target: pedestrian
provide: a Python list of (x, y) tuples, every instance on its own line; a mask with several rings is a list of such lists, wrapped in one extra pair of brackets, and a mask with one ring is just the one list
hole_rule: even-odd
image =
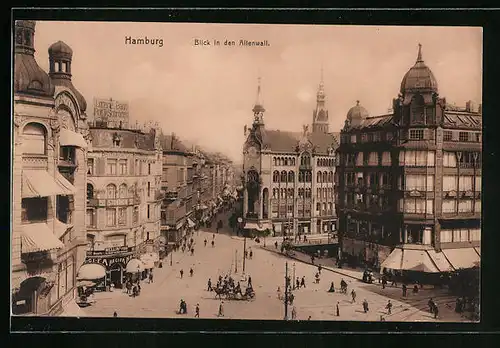
[(303, 276), (301, 280), (301, 282), (300, 287), (304, 287), (305, 289), (306, 286), (305, 281), (305, 277)]
[(215, 234), (213, 234), (213, 239), (212, 237), (213, 241), (215, 238)]
[(182, 268), (180, 271), (180, 276), (181, 280), (183, 278), (183, 274), (184, 272)]
[(212, 247), (214, 247), (214, 241), (213, 239), (211, 243)]
[(209, 278), (207, 285), (207, 291), (213, 291), (212, 286), (211, 279)]
[(199, 318), (200, 311), (199, 304), (197, 304), (195, 308), (195, 317)]
[(193, 244), (194, 241), (192, 237), (190, 240), (190, 245), (194, 245)]
[(428, 302), (428, 303), (429, 310), (432, 314), (435, 306), (435, 304), (432, 298), (430, 298)]
[(315, 257), (313, 256), (315, 255), (311, 255), (311, 263), (314, 264)]
[(205, 238), (204, 243), (205, 248), (207, 244), (207, 240)]
[(296, 307), (294, 306), (293, 306), (291, 316), (292, 314), (292, 320), (296, 320), (296, 313), (297, 315), (296, 311)]
[(434, 302), (434, 306), (433, 310), (434, 314), (434, 319), (437, 319), (438, 317), (439, 310), (437, 305)]
[(406, 297), (407, 295), (407, 285), (404, 283), (403, 282), (402, 289), (403, 297)]
[(278, 243), (276, 240), (274, 244), (275, 246), (276, 251), (278, 248)]
[(223, 307), (224, 302), (222, 300), (219, 306), (218, 318), (219, 317), (224, 316), (224, 312)]
[(310, 315), (307, 320), (311, 320), (312, 317)]
[(339, 317), (340, 316), (339, 305), (339, 300), (336, 305), (336, 316)]
[(366, 299), (364, 299), (363, 303), (363, 307), (364, 313), (366, 313), (370, 310), (369, 309), (368, 303)]
[(282, 298), (282, 293), (280, 287), (278, 287), (277, 290), (277, 296), (280, 301)]
[(352, 299), (352, 303), (355, 303), (356, 297), (356, 293), (354, 289), (352, 289), (351, 294)]
[(153, 272), (149, 273), (149, 282), (152, 283), (153, 283), (153, 273), (151, 273)]
[(296, 289), (299, 289), (300, 287), (300, 281), (298, 276), (296, 279)]
[(191, 248), (191, 254), (193, 257), (194, 253), (194, 248)]
[(384, 319), (383, 315), (380, 315), (380, 321), (385, 321), (385, 317)]
[(415, 282), (414, 286), (413, 287), (413, 293), (416, 294), (417, 294), (419, 290), (418, 283), (419, 282)]
[(249, 254), (250, 258), (251, 260), (253, 256), (253, 252), (251, 249)]
[(248, 278), (248, 282), (247, 287), (252, 287), (252, 280), (250, 275)]
[(118, 317), (118, 315), (116, 311), (114, 311), (113, 317)]
[(390, 315), (391, 315), (392, 305), (391, 301), (389, 299), (388, 302), (386, 306), (387, 311), (388, 310), (387, 314)]
[(385, 289), (387, 282), (387, 278), (384, 274), (382, 277), (382, 289)]
[(194, 272), (192, 268), (190, 268), (190, 276), (192, 277)]

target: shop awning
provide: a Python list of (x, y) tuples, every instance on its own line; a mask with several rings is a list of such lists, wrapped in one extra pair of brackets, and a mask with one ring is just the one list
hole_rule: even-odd
[(91, 263), (87, 264), (82, 265), (78, 271), (77, 276), (77, 280), (95, 280), (103, 278), (106, 276), (106, 270), (104, 266), (99, 264)]
[(254, 222), (246, 222), (244, 226), (244, 229), (254, 229), (259, 231), (263, 231), (267, 229), (272, 229), (272, 226), (268, 223), (263, 223), (259, 224)]
[(76, 287), (92, 287), (96, 285), (96, 283), (89, 280), (81, 280), (76, 282)]
[(143, 261), (144, 269), (151, 269), (155, 267), (154, 262), (153, 260), (146, 258), (145, 259), (141, 258), (142, 263)]
[(43, 197), (58, 195), (71, 195), (76, 192), (76, 188), (70, 183), (60, 174), (57, 171), (55, 177), (50, 175), (46, 170), (23, 170), (22, 177), (22, 198)]
[(481, 255), (481, 248), (479, 247), (475, 247), (477, 248), (474, 248), (476, 252), (477, 252), (480, 257)]
[(402, 268), (403, 270), (416, 271), (428, 273), (439, 273), (440, 271), (432, 261), (426, 250), (421, 250), (403, 249)]
[(388, 269), (399, 270), (401, 269), (402, 259), (402, 254), (403, 252), (401, 248), (395, 248), (383, 262), (381, 265), (381, 269), (386, 268)]
[(138, 259), (131, 259), (128, 263), (126, 267), (126, 272), (129, 273), (135, 273), (144, 271), (144, 266), (143, 262)]
[(193, 228), (191, 227), (195, 227), (196, 224), (190, 219), (192, 218), (187, 218), (187, 221), (188, 227)]
[(63, 311), (60, 315), (60, 316), (65, 317), (86, 317), (87, 315), (78, 305), (74, 300), (70, 300), (66, 305), (64, 305)]
[(446, 272), (453, 271), (453, 268), (448, 261), (445, 256), (442, 252), (437, 252), (433, 249), (431, 250), (427, 250), (427, 252), (434, 263), (441, 272)]
[(55, 235), (58, 239), (62, 237), (68, 230), (69, 229), (73, 227), (73, 225), (71, 224), (67, 224), (60, 221), (59, 219), (55, 218), (54, 221), (54, 233)]
[(445, 249), (442, 251), (446, 257), (455, 269), (465, 268), (471, 268), (480, 266), (480, 255), (471, 247), (467, 248), (451, 249)]
[(84, 138), (82, 134), (66, 129), (61, 128), (60, 131), (59, 142), (61, 146), (73, 146), (83, 148), (87, 148), (87, 143)]
[(28, 253), (44, 251), (62, 248), (64, 245), (54, 234), (51, 228), (45, 223), (33, 223), (22, 225), (21, 252), (24, 253)]
[(149, 259), (153, 260), (153, 262), (159, 261), (160, 260), (159, 255), (157, 252), (148, 252), (150, 253), (146, 253), (142, 255), (141, 256), (141, 260), (144, 259)]

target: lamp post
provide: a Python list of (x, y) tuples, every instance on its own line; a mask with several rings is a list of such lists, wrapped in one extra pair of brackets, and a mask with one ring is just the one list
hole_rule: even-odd
[(284, 307), (285, 305), (284, 312), (285, 310), (284, 320), (288, 320), (288, 262), (286, 262), (285, 265), (285, 290)]
[(245, 268), (246, 252), (246, 236), (244, 236), (243, 258), (243, 268), (242, 273), (243, 271), (243, 277), (245, 274)]
[(296, 265), (294, 261), (293, 266), (293, 271), (292, 286), (294, 290), (296, 289), (295, 284), (296, 284), (295, 281), (296, 277), (295, 279), (296, 275), (295, 271), (296, 269)]
[(173, 250), (171, 250), (170, 255), (170, 266), (174, 265), (173, 264), (173, 259), (172, 261), (173, 255)]
[(235, 250), (235, 273), (238, 273), (237, 264), (238, 264), (237, 257), (237, 250)]

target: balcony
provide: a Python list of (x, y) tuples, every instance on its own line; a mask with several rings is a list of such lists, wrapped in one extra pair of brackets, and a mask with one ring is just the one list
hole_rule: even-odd
[(87, 206), (90, 207), (110, 207), (127, 206), (131, 206), (140, 204), (140, 200), (139, 197), (130, 197), (128, 198), (117, 198), (107, 199), (93, 198), (87, 199)]
[(164, 199), (169, 200), (175, 200), (179, 197), (179, 193), (176, 191), (167, 191), (164, 195)]

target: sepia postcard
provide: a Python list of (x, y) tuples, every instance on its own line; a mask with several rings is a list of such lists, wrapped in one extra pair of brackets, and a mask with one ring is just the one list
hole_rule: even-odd
[(482, 67), (483, 35), (481, 27), (225, 24), (16, 20), (12, 29), (13, 63), (11, 277), (11, 316), (65, 317), (231, 319), (310, 321), (479, 322), (480, 312), (482, 161)]

